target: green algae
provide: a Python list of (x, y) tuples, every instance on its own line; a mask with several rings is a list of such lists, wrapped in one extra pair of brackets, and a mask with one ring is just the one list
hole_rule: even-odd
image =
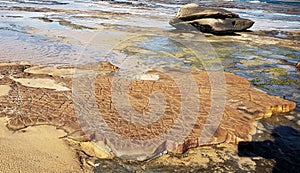
[(298, 80), (286, 78), (273, 78), (270, 80), (271, 84), (280, 85), (287, 85), (296, 84), (300, 84), (300, 81)]
[(291, 59), (295, 58), (295, 56), (296, 55), (292, 54), (289, 53), (285, 55), (285, 57)]
[(283, 76), (287, 76), (288, 74), (287, 75), (287, 70), (284, 68), (270, 68), (272, 69), (267, 69), (263, 70), (263, 72), (278, 76), (278, 75)]
[[(275, 78), (265, 79), (257, 78), (250, 80), (250, 83), (255, 86), (260, 88), (264, 88), (265, 86), (280, 85), (287, 85), (298, 84), (296, 85), (300, 84), (300, 81), (298, 80), (286, 78), (282, 78), (276, 77)], [(272, 90), (274, 90), (273, 88)]]

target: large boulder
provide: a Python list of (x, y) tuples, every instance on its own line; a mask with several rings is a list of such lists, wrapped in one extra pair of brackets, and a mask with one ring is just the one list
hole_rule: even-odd
[(191, 20), (203, 18), (237, 18), (240, 17), (236, 14), (231, 12), (224, 9), (219, 9), (204, 7), (202, 7), (196, 4), (188, 4), (183, 6), (179, 9), (179, 10), (176, 16), (176, 18), (184, 20)]
[(227, 18), (223, 19), (213, 18), (206, 18), (198, 19), (190, 21), (184, 21), (180, 19), (176, 18), (172, 18), (169, 23), (173, 26), (178, 29), (185, 30), (196, 30), (196, 29), (202, 32), (213, 33), (231, 33), (237, 31), (243, 31), (247, 30), (250, 26), (252, 26), (254, 22), (248, 19), (238, 18)]
[(202, 7), (196, 4), (188, 4), (180, 8), (175, 18), (172, 18), (169, 23), (176, 28), (182, 30), (198, 30), (202, 32), (213, 33), (230, 33), (238, 31), (244, 31), (251, 27), (254, 23), (252, 20), (241, 18), (236, 14), (226, 10), (222, 9)]

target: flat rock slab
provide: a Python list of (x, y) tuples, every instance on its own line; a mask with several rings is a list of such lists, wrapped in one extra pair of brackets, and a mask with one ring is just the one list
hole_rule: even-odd
[(217, 18), (221, 19), (228, 18), (238, 18), (239, 16), (239, 15), (224, 9), (219, 9), (206, 7), (202, 7), (196, 4), (188, 4), (183, 6), (179, 9), (179, 10), (176, 16), (176, 18), (183, 20), (193, 20), (201, 18)]
[[(0, 79), (0, 86), (10, 86), (9, 93), (0, 95), (0, 116), (9, 118), (7, 125), (8, 129), (16, 130), (36, 125), (45, 124), (55, 126), (66, 131), (71, 138), (82, 141), (88, 141), (92, 140), (103, 141), (118, 156), (126, 156), (142, 160), (155, 156), (166, 150), (170, 152), (182, 153), (190, 148), (205, 145), (220, 143), (236, 143), (240, 141), (251, 141), (251, 135), (256, 132), (256, 120), (269, 117), (275, 113), (289, 112), (295, 108), (296, 104), (278, 97), (272, 96), (251, 87), (246, 79), (229, 73), (224, 73), (225, 79), (224, 90), (213, 91), (208, 72), (195, 69), (187, 70), (194, 81), (180, 87), (187, 77), (187, 73), (176, 72), (176, 80), (170, 76), (171, 72), (165, 73), (161, 71), (149, 71), (145, 77), (132, 79), (117, 75), (118, 68), (105, 62), (98, 65), (100, 70), (94, 76), (87, 73), (76, 78), (49, 75), (48, 73), (37, 73), (33, 74), (24, 72), (24, 70), (30, 71), (28, 65), (10, 63), (0, 66), (0, 71), (4, 77)], [(60, 87), (73, 88), (73, 92), (68, 90), (60, 90), (53, 88), (42, 87), (38, 88), (23, 84), (16, 78), (29, 80), (34, 79), (50, 79), (55, 81)], [(224, 95), (224, 108), (220, 117), (213, 119), (215, 115), (211, 114), (213, 103), (212, 92), (218, 92), (217, 96)], [(181, 92), (190, 87), (195, 94)], [(148, 80), (147, 75), (156, 77)], [(187, 116), (181, 119), (182, 114), (194, 116)], [(146, 141), (152, 141), (149, 143), (142, 143)], [(203, 143), (203, 135), (206, 139)], [(80, 72), (84, 71), (83, 67)]]

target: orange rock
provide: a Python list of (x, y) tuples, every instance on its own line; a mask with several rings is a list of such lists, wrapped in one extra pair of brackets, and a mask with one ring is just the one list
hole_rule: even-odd
[[(187, 73), (176, 73), (176, 79), (167, 73), (163, 73), (159, 71), (152, 71), (148, 73), (158, 76), (157, 80), (150, 80), (128, 79), (111, 75), (99, 75), (95, 78), (83, 78), (84, 82), (73, 80), (69, 78), (54, 78), (57, 82), (74, 89), (75, 84), (77, 88), (76, 93), (45, 88), (36, 88), (24, 86), (11, 78), (5, 77), (0, 80), (0, 85), (10, 85), (9, 95), (0, 96), (0, 116), (9, 117), (8, 127), (15, 130), (37, 124), (47, 124), (56, 126), (63, 129), (75, 139), (86, 139), (89, 135), (91, 140), (97, 140), (105, 142), (117, 156), (126, 156), (129, 152), (135, 155), (141, 155), (142, 159), (155, 155), (166, 150), (170, 152), (182, 153), (190, 148), (202, 145), (208, 145), (225, 142), (230, 143), (236, 143), (240, 141), (249, 141), (253, 133), (254, 123), (257, 119), (269, 117), (274, 113), (283, 113), (291, 111), (296, 107), (295, 103), (281, 98), (269, 95), (250, 86), (249, 82), (245, 79), (230, 73), (224, 73), (225, 79), (224, 90), (214, 90), (212, 85), (222, 85), (216, 80), (210, 79), (207, 71), (195, 70), (188, 70), (189, 74), (194, 81), (187, 83)], [(4, 72), (9, 69), (17, 75), (26, 77), (20, 69), (26, 69), (21, 65), (7, 66), (0, 66), (0, 71)], [(104, 63), (99, 66), (110, 74), (119, 69), (108, 63)], [(224, 111), (221, 105), (213, 105), (213, 95), (224, 99)], [(135, 146), (110, 135), (115, 134), (139, 143)], [(140, 142), (155, 140), (159, 138), (161, 143), (145, 143), (145, 150), (139, 150)], [(213, 117), (216, 115), (210, 115), (212, 107), (218, 111), (222, 111), (221, 117)], [(30, 74), (30, 78), (50, 78), (49, 75)], [(182, 114), (191, 115), (182, 118)], [(188, 93), (182, 91), (190, 91), (195, 93)], [(197, 106), (200, 109), (192, 109)]]

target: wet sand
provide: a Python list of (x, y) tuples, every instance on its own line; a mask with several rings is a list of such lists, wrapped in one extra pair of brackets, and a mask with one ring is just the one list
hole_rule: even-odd
[(5, 118), (0, 118), (0, 140), (1, 144), (0, 151), (0, 172), (8, 173), (15, 173), (20, 172), (24, 173), (43, 172), (52, 172), (75, 173), (84, 172), (80, 166), (79, 160), (76, 155), (76, 152), (69, 147), (66, 141), (58, 138), (65, 135), (65, 132), (61, 130), (57, 130), (55, 127), (49, 126), (41, 126), (29, 127), (23, 130), (14, 132), (8, 130), (5, 126), (7, 119)]

